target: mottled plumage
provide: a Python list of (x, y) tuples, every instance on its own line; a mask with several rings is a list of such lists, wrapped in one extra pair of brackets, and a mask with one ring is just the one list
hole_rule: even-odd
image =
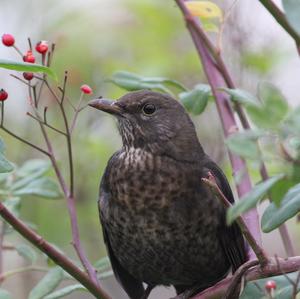
[(94, 100), (90, 105), (114, 115), (118, 118), (119, 129), (123, 140), (123, 147), (110, 158), (101, 182), (99, 202), (100, 217), (105, 240), (115, 276), (131, 299), (141, 299), (144, 292), (142, 281), (151, 286), (162, 285), (174, 285), (178, 293), (185, 292), (186, 297), (192, 293), (209, 287), (227, 275), (232, 266), (234, 270), (246, 260), (244, 241), (237, 224), (227, 227), (225, 223), (225, 208), (201, 179), (211, 172), (228, 200), (234, 201), (230, 187), (222, 171), (204, 152), (197, 138), (193, 124), (182, 106), (170, 96), (150, 91), (139, 91), (127, 94), (116, 102), (108, 102), (104, 100)]

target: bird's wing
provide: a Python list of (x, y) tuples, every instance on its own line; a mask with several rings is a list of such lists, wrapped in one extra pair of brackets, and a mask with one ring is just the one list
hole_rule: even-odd
[(110, 241), (109, 236), (109, 232), (106, 228), (105, 224), (101, 218), (100, 206), (100, 202), (108, 202), (110, 199), (110, 194), (109, 187), (107, 183), (108, 174), (107, 174), (110, 170), (114, 155), (109, 162), (105, 172), (102, 179), (100, 187), (100, 192), (98, 204), (100, 217), (100, 221), (102, 226), (103, 236), (107, 251), (112, 267), (112, 269), (117, 280), (121, 285), (131, 299), (140, 299), (144, 293), (144, 288), (142, 282), (134, 278), (119, 262), (113, 251)]
[[(224, 251), (232, 266), (233, 273), (241, 265), (247, 260), (246, 245), (243, 236), (239, 227), (236, 222), (229, 226), (226, 225), (226, 221), (224, 216), (224, 224), (220, 229), (220, 240)], [(234, 199), (232, 191), (226, 177), (223, 172), (218, 166), (218, 165), (211, 160), (208, 160), (204, 166), (212, 173), (216, 180), (217, 184), (223, 193), (230, 203), (234, 204)]]

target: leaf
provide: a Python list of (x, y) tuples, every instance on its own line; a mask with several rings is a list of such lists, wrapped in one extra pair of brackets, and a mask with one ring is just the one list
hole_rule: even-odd
[(22, 167), (16, 171), (16, 175), (21, 178), (12, 184), (11, 189), (12, 191), (15, 190), (22, 188), (29, 185), (31, 182), (39, 178), (47, 172), (51, 167), (51, 166), (50, 162), (43, 160), (33, 159), (35, 160), (30, 160), (25, 163), (24, 163)]
[(189, 1), (185, 3), (185, 4), (188, 9), (193, 16), (197, 16), (205, 18), (217, 18), (221, 19), (223, 14), (221, 9), (214, 3), (210, 1)]
[(286, 100), (278, 88), (268, 83), (264, 83), (260, 85), (259, 92), (259, 96), (261, 100), (261, 107), (250, 106), (246, 106), (247, 111), (252, 121), (259, 127), (271, 129), (277, 128), (284, 119), (288, 111), (288, 105)]
[(257, 143), (258, 138), (264, 136), (264, 131), (258, 130), (247, 130), (243, 132), (238, 132), (229, 136), (225, 142), (230, 150), (240, 156), (244, 158), (255, 159), (259, 159), (260, 157), (260, 153), (258, 148)]
[(108, 257), (106, 257), (108, 256), (104, 257), (97, 261), (94, 265), (94, 266), (97, 270), (99, 272), (103, 271), (111, 267), (110, 261)]
[[(271, 278), (269, 277), (267, 278), (261, 279), (253, 281), (247, 283), (239, 299), (266, 299), (268, 298), (264, 292), (266, 282)], [(293, 285), (288, 280), (283, 274), (278, 276), (272, 276), (271, 279), (276, 282), (276, 288), (273, 298), (278, 299), (280, 298), (285, 299), (292, 298)], [(289, 278), (295, 282), (297, 277), (298, 272), (294, 272), (292, 273), (286, 274)], [(299, 283), (297, 290), (299, 293), (300, 285)]]
[(286, 17), (291, 26), (297, 31), (300, 36), (300, 17), (299, 19), (300, 11), (300, 1), (298, 0), (282, 0), (283, 7), (286, 14)]
[(194, 89), (190, 91), (183, 92), (179, 94), (179, 98), (181, 102), (187, 110), (189, 112), (195, 115), (201, 114), (205, 109), (207, 105), (209, 98), (211, 95), (211, 90), (209, 85), (203, 84), (198, 84), (200, 85), (196, 85)]
[(13, 195), (16, 196), (32, 195), (47, 198), (52, 198), (52, 199), (61, 197), (61, 192), (58, 186), (57, 182), (50, 178), (44, 177), (40, 178), (38, 178), (34, 180), (33, 180), (25, 186), (19, 189), (13, 191)]
[(298, 184), (289, 189), (289, 190), (284, 197), (281, 202), (280, 206), (278, 207), (272, 202), (266, 209), (262, 217), (261, 223), (262, 229), (266, 233), (271, 231), (275, 229), (289, 219), (296, 215), (300, 210), (300, 184)]
[(177, 81), (162, 77), (144, 77), (125, 71), (119, 71), (114, 73), (110, 81), (118, 86), (127, 90), (132, 91), (144, 89), (153, 89), (161, 91), (166, 93), (173, 94), (165, 85), (169, 85), (177, 88), (180, 90), (186, 90), (182, 84)]
[(222, 90), (229, 94), (231, 96), (231, 100), (233, 101), (247, 106), (247, 105), (254, 106), (256, 107), (261, 105), (260, 101), (253, 95), (250, 93), (244, 90), (240, 89), (234, 89), (224, 88), (220, 88), (220, 90)]
[(46, 74), (56, 81), (58, 81), (57, 76), (53, 70), (45, 66), (37, 64), (28, 63), (24, 62), (20, 62), (9, 60), (0, 59), (0, 67), (2, 68), (24, 72), (41, 72)]
[(5, 150), (5, 146), (4, 142), (0, 137), (0, 152), (3, 154)]
[(18, 217), (19, 216), (19, 212), (21, 205), (21, 199), (18, 197), (12, 197), (14, 198), (9, 198), (4, 201), (3, 203), (8, 210), (13, 214)]
[(63, 278), (63, 271), (60, 267), (56, 267), (49, 270), (49, 271), (30, 292), (28, 299), (41, 299), (45, 296), (51, 292), (59, 285)]
[(30, 262), (33, 263), (35, 262), (37, 257), (35, 251), (29, 246), (25, 244), (21, 244), (17, 246), (16, 245), (16, 249), (19, 255), (23, 257)]
[(13, 164), (6, 159), (2, 153), (0, 153), (0, 173), (6, 173), (11, 172), (15, 169), (14, 168)]
[(0, 299), (13, 299), (12, 295), (7, 291), (3, 289), (0, 289)]
[(81, 290), (82, 291), (87, 291), (87, 289), (80, 284), (74, 284), (76, 285), (71, 285), (63, 288), (59, 290), (53, 292), (43, 298), (44, 299), (54, 299), (61, 298), (74, 292), (77, 291)]
[(265, 181), (262, 182), (253, 187), (252, 190), (245, 195), (237, 202), (231, 207), (228, 209), (227, 214), (227, 223), (230, 224), (239, 216), (244, 213), (253, 208), (277, 182), (281, 180), (285, 175), (284, 174), (281, 174), (274, 176)]

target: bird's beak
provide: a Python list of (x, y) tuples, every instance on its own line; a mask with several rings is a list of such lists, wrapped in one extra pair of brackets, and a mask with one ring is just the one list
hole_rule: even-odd
[(102, 99), (102, 98), (100, 99), (96, 99), (92, 100), (87, 104), (90, 106), (108, 113), (114, 115), (121, 116), (122, 112), (122, 108), (118, 105), (115, 103), (117, 103), (116, 101), (112, 101), (107, 99)]

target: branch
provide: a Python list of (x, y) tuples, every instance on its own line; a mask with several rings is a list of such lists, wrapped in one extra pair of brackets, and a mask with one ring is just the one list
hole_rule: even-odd
[[(297, 256), (286, 259), (278, 259), (280, 264), (280, 270), (278, 267), (276, 260), (273, 258), (269, 259), (269, 263), (263, 268), (260, 267), (260, 265), (252, 267), (252, 268), (248, 270), (244, 276), (246, 282), (251, 281), (263, 278), (275, 276), (282, 275), (282, 271), (285, 273), (289, 273), (297, 271), (300, 269), (300, 256)], [(193, 299), (210, 299), (221, 298), (225, 295), (233, 280), (235, 276), (231, 276), (233, 277), (226, 278), (221, 281), (213, 286), (203, 291), (192, 298)], [(236, 272), (240, 272), (239, 268)], [(241, 268), (245, 266), (242, 264)]]
[(261, 3), (270, 13), (281, 26), (294, 40), (295, 41), (298, 53), (300, 56), (300, 36), (297, 32), (289, 23), (287, 20), (285, 15), (272, 0), (259, 0)]
[(89, 279), (88, 275), (75, 265), (73, 261), (63, 254), (57, 250), (51, 244), (46, 241), (39, 235), (25, 225), (22, 221), (17, 218), (0, 202), (0, 216), (4, 219), (17, 231), (26, 239), (38, 248), (50, 258), (58, 265), (60, 266), (73, 277), (77, 280), (91, 292), (96, 298), (103, 299), (111, 299), (101, 288), (90, 279)]
[[(187, 25), (204, 66), (205, 63), (204, 58), (205, 50), (202, 45), (202, 41), (205, 44), (209, 53), (206, 55), (211, 54), (211, 58), (215, 59), (215, 62), (210, 59), (212, 67), (216, 64), (218, 68), (211, 71), (214, 72), (216, 77), (219, 77), (219, 72), (221, 73), (228, 87), (234, 89), (236, 88), (234, 83), (220, 54), (217, 55), (218, 51), (209, 40), (205, 33), (199, 25), (195, 18), (193, 18), (186, 7), (183, 0), (176, 1), (186, 19)], [(292, 242), (285, 224), (284, 224), (279, 227), (279, 229), (284, 246), (288, 256), (294, 256), (295, 253)], [(240, 119), (242, 125), (244, 129), (250, 129), (250, 125), (244, 112), (240, 104), (238, 103), (234, 103), (235, 109)], [(258, 219), (258, 215), (254, 211), (249, 213), (249, 216), (246, 215), (246, 221), (251, 229), (250, 222), (254, 224), (255, 226), (256, 233), (260, 235)], [(268, 179), (268, 173), (265, 164), (261, 163), (260, 173), (263, 180)], [(231, 109), (225, 110), (218, 109), (221, 120), (223, 114), (232, 114), (231, 117), (233, 120), (233, 125), (237, 128)], [(247, 191), (251, 190), (251, 185), (248, 172), (247, 174), (248, 178), (244, 178), (244, 188), (249, 188)], [(229, 106), (228, 99), (224, 99), (224, 101), (215, 97), (218, 106), (218, 102), (222, 106)], [(235, 173), (238, 173), (237, 169), (243, 169), (237, 167), (240, 163), (236, 160), (236, 168), (231, 158), (232, 167)], [(239, 189), (237, 185), (239, 196), (243, 195), (242, 190), (239, 193)], [(230, 125), (228, 125), (227, 131), (230, 132)], [(224, 84), (219, 78), (221, 86)], [(270, 202), (273, 199), (269, 196)], [(223, 123), (223, 129), (225, 126)], [(211, 82), (212, 89), (213, 90)]]
[[(245, 222), (241, 216), (239, 216), (236, 220), (242, 232), (249, 244), (253, 250), (261, 266), (262, 267), (263, 267), (268, 263), (268, 259), (263, 250), (257, 242), (256, 240), (245, 223)], [(217, 196), (225, 206), (226, 208), (230, 208), (232, 206), (231, 204), (220, 189), (218, 185), (216, 183), (215, 179), (211, 173), (210, 172), (208, 178), (202, 178), (201, 180), (210, 187)]]
[[(194, 19), (186, 7), (183, 0), (175, 0), (181, 10), (187, 21), (186, 25), (191, 34), (193, 40), (203, 65), (204, 70), (213, 93), (225, 136), (227, 137), (233, 129), (238, 128), (236, 121), (235, 121), (233, 112), (230, 106), (228, 96), (218, 90), (218, 89), (226, 84), (216, 65), (205, 44), (199, 35), (199, 32), (203, 32), (201, 28), (198, 26), (201, 30), (196, 30), (194, 24), (189, 21)], [(261, 237), (258, 218), (258, 214), (256, 209), (253, 209), (245, 215), (245, 221), (250, 229), (258, 244), (261, 244)], [(237, 190), (240, 197), (251, 190), (251, 181), (248, 172), (246, 172), (241, 182), (237, 186)], [(234, 172), (237, 173), (241, 170), (247, 169), (245, 161), (229, 152), (229, 156), (232, 166)], [(250, 252), (250, 257), (254, 258), (253, 252)]]

